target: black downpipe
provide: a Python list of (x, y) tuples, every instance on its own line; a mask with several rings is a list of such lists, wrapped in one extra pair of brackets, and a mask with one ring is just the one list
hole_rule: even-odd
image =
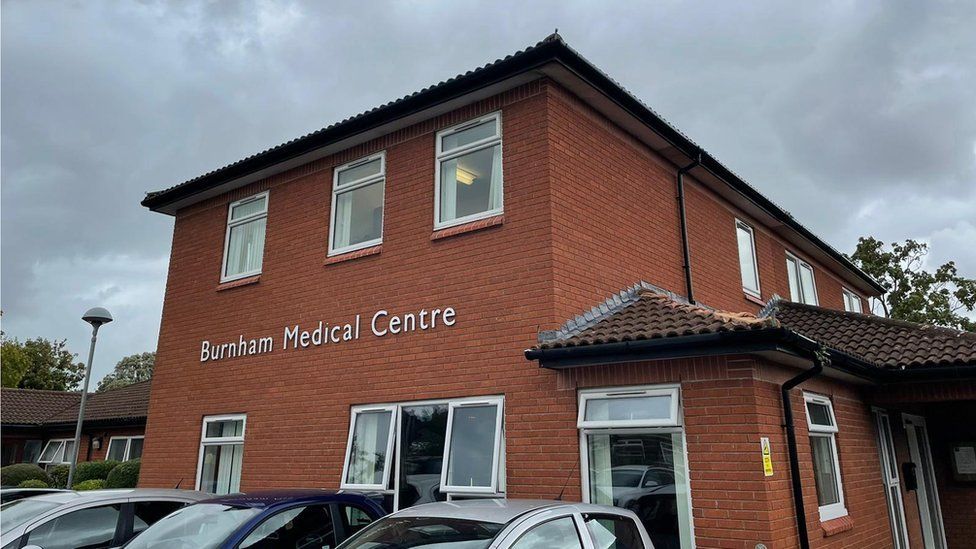
[(679, 210), (679, 217), (683, 257), (683, 268), (685, 277), (686, 291), (686, 295), (689, 303), (696, 304), (694, 295), (689, 241), (688, 237), (683, 178), (685, 173), (701, 164), (702, 156), (700, 150), (691, 164), (682, 168), (677, 171), (677, 198)]
[(789, 391), (808, 380), (821, 374), (827, 359), (819, 355), (815, 355), (813, 367), (790, 379), (782, 385), (782, 397), (784, 412), (784, 417), (787, 439), (793, 497), (797, 523), (799, 542), (801, 549), (810, 549), (800, 474), (798, 453), (792, 405)]

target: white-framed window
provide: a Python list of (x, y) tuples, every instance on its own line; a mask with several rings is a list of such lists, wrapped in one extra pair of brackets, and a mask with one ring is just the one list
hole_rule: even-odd
[(385, 151), (337, 167), (334, 171), (330, 224), (329, 255), (336, 255), (380, 244), (382, 239), (385, 185)]
[(246, 414), (229, 414), (203, 417), (197, 476), (196, 489), (217, 494), (227, 494), (239, 491), (242, 465), (246, 420)]
[[(691, 499), (685, 439), (680, 408), (680, 388), (676, 385), (608, 388), (579, 391), (579, 423), (583, 500), (588, 503), (618, 506), (634, 510), (648, 528), (655, 546), (679, 547), (685, 549), (694, 547)], [(660, 511), (662, 507), (675, 510), (664, 515)]]
[(269, 192), (266, 191), (229, 204), (221, 281), (224, 282), (261, 274), (268, 207)]
[(861, 298), (856, 293), (846, 288), (842, 288), (845, 311), (849, 312), (862, 313), (862, 309)]
[(37, 462), (41, 464), (56, 464), (69, 463), (73, 453), (75, 451), (73, 439), (52, 439), (47, 442), (38, 459)]
[(848, 515), (845, 505), (836, 439), (838, 428), (831, 400), (825, 396), (804, 392), (806, 411), (819, 511), (821, 522)]
[(755, 247), (755, 241), (753, 228), (743, 221), (736, 219), (736, 231), (741, 279), (744, 292), (756, 297), (761, 297), (760, 289), (758, 263)]
[(133, 436), (131, 437), (111, 437), (109, 441), (108, 448), (106, 455), (106, 460), (125, 461), (137, 459), (141, 458), (144, 441), (144, 436)]
[(491, 396), (445, 400), (356, 406), (351, 409), (349, 435), (340, 488), (379, 490), (392, 497), (393, 509), (401, 509), (423, 503), (469, 497), (502, 497), (505, 492), (504, 421), (504, 396)]
[(500, 214), (503, 210), (502, 144), (501, 113), (496, 112), (438, 132), (436, 136), (435, 191), (435, 230)]
[(786, 261), (791, 298), (791, 301), (812, 305), (818, 305), (818, 299), (813, 267), (809, 264), (791, 253), (787, 252)]

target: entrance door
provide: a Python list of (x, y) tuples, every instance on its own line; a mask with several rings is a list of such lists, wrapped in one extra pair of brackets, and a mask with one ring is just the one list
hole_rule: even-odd
[(902, 497), (900, 486), (899, 469), (894, 446), (889, 417), (885, 410), (875, 410), (878, 435), (879, 450), (882, 464), (883, 485), (885, 489), (888, 506), (888, 510), (895, 549), (907, 549), (909, 544)]
[(941, 512), (927, 430), (924, 418), (903, 413), (903, 419), (908, 439), (911, 461), (916, 465), (917, 485), (917, 498), (923, 534), (923, 538), (926, 549), (946, 549), (946, 544)]

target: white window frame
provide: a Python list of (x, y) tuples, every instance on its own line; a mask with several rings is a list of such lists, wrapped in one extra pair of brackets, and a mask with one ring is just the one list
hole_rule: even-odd
[(144, 436), (113, 436), (115, 437), (110, 437), (108, 445), (106, 449), (106, 459), (108, 459), (113, 441), (120, 440), (124, 440), (125, 444), (124, 457), (122, 461), (130, 461), (130, 456), (131, 444), (132, 440), (139, 439), (144, 441)]
[[(837, 446), (836, 435), (839, 431), (831, 399), (826, 396), (804, 392), (804, 410), (807, 420), (809, 436), (827, 438), (830, 443), (834, 473), (837, 482), (838, 502), (831, 504), (819, 506), (820, 521), (823, 522), (849, 515), (845, 505), (845, 499)], [(808, 407), (809, 403), (826, 406), (831, 424), (830, 426), (817, 425), (812, 422)]]
[[(504, 401), (503, 397), (492, 397), (478, 400), (456, 400), (449, 403), (444, 453), (442, 464), (440, 487), (440, 492), (463, 494), (497, 494), (499, 483), (498, 479), (500, 454), (504, 435), (503, 427)], [(477, 487), (452, 485), (448, 484), (448, 476), (450, 461), (450, 455), (453, 443), (452, 436), (455, 411), (459, 408), (471, 407), (473, 406), (495, 406), (497, 410), (495, 428), (496, 437), (493, 448), (491, 481), (490, 486), (481, 486)]]
[[(347, 441), (347, 445), (340, 484), (340, 489), (376, 490), (387, 491), (391, 472), (394, 444), (396, 437), (398, 406), (394, 405), (381, 405), (379, 406), (355, 406), (351, 408), (350, 417), (350, 423)], [(376, 413), (379, 412), (391, 412), (390, 425), (388, 430), (387, 449), (385, 454), (383, 480), (381, 484), (363, 484), (346, 482), (349, 468), (351, 455), (353, 436), (355, 432), (356, 422), (359, 415), (365, 413)]]
[[(69, 438), (63, 438), (59, 439), (49, 439), (39, 454), (37, 463), (42, 464), (55, 464), (53, 465), (70, 463), (70, 456), (66, 454), (67, 443), (73, 443), (75, 439)], [(47, 449), (52, 443), (63, 444), (64, 448), (62, 455), (62, 461), (52, 461), (54, 460), (42, 461), (41, 459)], [(75, 452), (77, 452), (77, 448), (75, 448)]]
[(739, 245), (738, 238), (738, 230), (741, 229), (746, 231), (750, 236), (750, 247), (751, 259), (755, 274), (755, 289), (749, 288), (743, 284), (742, 288), (745, 293), (754, 297), (761, 298), (761, 289), (759, 268), (755, 240), (755, 232), (752, 226), (736, 217), (735, 221), (737, 246), (740, 260), (740, 279), (742, 278), (741, 265), (743, 251)]
[[(677, 426), (681, 424), (679, 400), (679, 387), (675, 385), (668, 386), (620, 387), (581, 391), (579, 395), (579, 405), (577, 425), (579, 429), (612, 428), (657, 427)], [(603, 400), (619, 398), (648, 397), (658, 397), (661, 396), (671, 396), (669, 418), (653, 419), (623, 420), (594, 420), (588, 422), (585, 418), (586, 406), (590, 400)]]
[[(232, 229), (237, 226), (263, 218), (267, 219), (269, 207), (269, 191), (264, 191), (248, 197), (228, 204), (227, 217), (227, 222), (225, 234), (224, 249), (221, 266), (221, 282), (228, 282), (261, 274), (263, 267), (264, 244), (262, 244), (262, 254), (261, 263), (257, 269), (255, 270), (232, 275), (227, 275), (227, 258), (229, 251), (229, 243)], [(232, 214), (235, 207), (264, 197), (265, 203), (265, 207), (263, 211), (238, 219), (232, 220)], [(267, 239), (267, 224), (265, 230), (265, 242)]]
[[(500, 110), (481, 117), (447, 128), (436, 133), (435, 177), (434, 200), (434, 229), (439, 230), (499, 215), (504, 212), (504, 150), (502, 136), (502, 119)], [(499, 145), (501, 158), (498, 189), (499, 203), (497, 208), (447, 221), (440, 220), (441, 186), (441, 166), (442, 162), (474, 152), (491, 147)], [(496, 132), (493, 136), (444, 152), (442, 148), (443, 137), (475, 126), (493, 119), (496, 124)]]
[[(797, 289), (799, 296), (792, 295), (792, 288), (790, 288), (791, 294), (791, 301), (806, 304), (818, 306), (819, 302), (818, 292), (814, 268), (807, 262), (801, 259), (796, 255), (788, 251), (786, 253), (788, 270), (793, 269), (797, 282)], [(804, 267), (810, 270), (811, 284), (813, 287), (813, 296), (812, 303), (808, 303), (804, 292), (802, 280), (802, 274)]]
[[(243, 446), (245, 441), (247, 417), (246, 414), (224, 414), (218, 415), (204, 416), (202, 422), (201, 435), (195, 486), (195, 490), (200, 490), (203, 461), (206, 446), (216, 446), (228, 444), (239, 444)], [(235, 420), (242, 420), (242, 431), (240, 436), (230, 437), (206, 437), (207, 423), (221, 421), (232, 421)], [(243, 472), (243, 459), (242, 461), (242, 474)]]
[[(843, 286), (842, 290), (844, 301), (845, 311), (863, 314), (863, 308), (861, 299), (859, 295)], [(854, 308), (856, 303), (856, 311)]]
[[(337, 167), (333, 171), (333, 182), (329, 232), (329, 251), (327, 255), (330, 257), (378, 245), (383, 242), (383, 229), (385, 217), (386, 150), (356, 160)], [(335, 248), (336, 218), (336, 209), (339, 196), (348, 192), (356, 190), (374, 184), (382, 184), (382, 207), (380, 223), (380, 234), (379, 238), (339, 248)], [(380, 172), (339, 186), (339, 177), (342, 172), (378, 159), (380, 160)]]

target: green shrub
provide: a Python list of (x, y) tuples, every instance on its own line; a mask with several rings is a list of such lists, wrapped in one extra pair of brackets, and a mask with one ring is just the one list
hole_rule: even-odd
[(136, 488), (138, 481), (141, 461), (139, 459), (124, 462), (115, 467), (108, 475), (105, 485), (106, 488)]
[(79, 491), (95, 490), (104, 489), (106, 486), (106, 481), (102, 479), (91, 479), (75, 484), (73, 488), (74, 490)]
[(18, 486), (23, 482), (29, 480), (39, 480), (49, 484), (51, 480), (48, 474), (42, 468), (37, 465), (28, 463), (19, 463), (10, 465), (0, 468), (0, 483), (4, 486)]
[(67, 488), (67, 478), (69, 470), (69, 466), (66, 464), (60, 464), (51, 467), (46, 471), (50, 478), (50, 486), (56, 488)]
[(89, 462), (82, 462), (77, 465), (73, 481), (77, 483), (95, 479), (106, 480), (109, 474), (120, 462), (116, 461), (93, 461)]
[(49, 485), (45, 482), (41, 480), (34, 479), (24, 481), (17, 485), (18, 488), (49, 488)]

